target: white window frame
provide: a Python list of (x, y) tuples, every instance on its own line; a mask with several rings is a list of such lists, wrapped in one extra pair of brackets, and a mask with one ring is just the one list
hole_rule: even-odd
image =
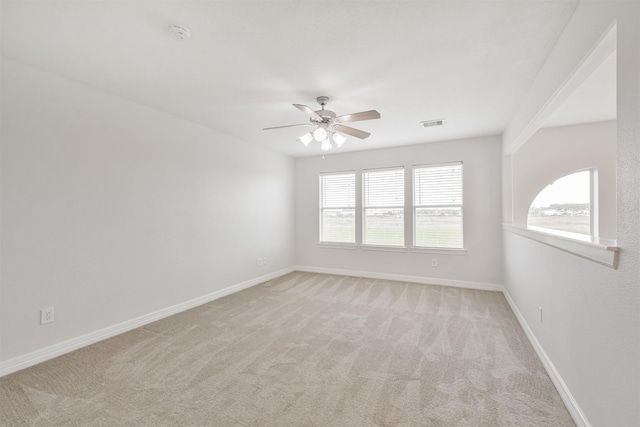
[[(363, 249), (369, 249), (382, 248), (386, 250), (403, 250), (407, 247), (405, 242), (406, 234), (406, 209), (405, 204), (407, 187), (405, 178), (406, 172), (404, 166), (389, 167), (370, 169), (363, 169), (360, 174), (362, 182), (361, 186), (362, 196), (361, 194), (362, 204), (361, 214), (362, 216), (362, 222), (361, 245)], [(403, 216), (402, 221), (403, 225), (402, 230), (402, 244), (396, 244), (366, 243), (366, 228), (367, 210), (373, 210), (376, 209), (394, 209), (401, 210)], [(388, 206), (368, 206), (365, 187), (367, 182), (366, 175), (370, 173), (382, 172), (385, 171), (402, 171), (403, 200), (401, 204)]]
[(528, 225), (528, 213), (527, 217), (527, 225), (513, 224), (503, 224), (503, 229), (510, 232), (539, 242), (614, 269), (618, 267), (620, 249), (616, 240), (604, 239), (599, 237), (598, 225), (599, 221), (598, 192), (598, 176), (597, 169), (592, 168), (575, 171), (564, 175), (558, 179), (580, 172), (590, 170), (590, 235)]
[[(415, 165), (412, 167), (412, 207), (413, 225), (412, 250), (417, 251), (450, 252), (465, 253), (464, 213), (464, 167), (462, 161), (444, 163)], [(417, 217), (417, 210), (420, 208), (460, 208), (460, 216), (461, 246), (456, 248), (439, 246), (417, 246), (417, 235), (418, 231), (416, 223)], [(437, 168), (445, 167), (447, 166), (459, 166), (461, 178), (460, 183), (460, 204), (448, 204), (430, 205), (424, 204), (418, 205), (416, 202), (416, 170), (420, 169)]]
[[(562, 236), (566, 238), (573, 238), (579, 240), (583, 240), (585, 236), (592, 238), (599, 238), (598, 215), (598, 209), (597, 169), (593, 168), (587, 168), (578, 170), (562, 175), (543, 188), (533, 199), (529, 207), (527, 215), (527, 222), (526, 227), (529, 229), (546, 233), (554, 234)], [(560, 229), (556, 229), (533, 225), (529, 225), (529, 213), (532, 205), (537, 197), (551, 185), (557, 181), (575, 174), (589, 172), (589, 234), (577, 233)]]
[[(357, 240), (357, 208), (356, 204), (357, 196), (357, 176), (355, 170), (346, 171), (319, 173), (319, 194), (318, 241), (320, 245), (335, 246), (355, 247)], [(324, 216), (323, 214), (325, 210), (334, 210), (337, 209), (348, 209), (353, 211), (354, 219), (354, 234), (353, 241), (349, 242), (343, 242), (327, 240), (323, 240), (323, 220)], [(352, 206), (324, 206), (324, 177), (338, 175), (352, 175), (353, 177), (354, 193)]]

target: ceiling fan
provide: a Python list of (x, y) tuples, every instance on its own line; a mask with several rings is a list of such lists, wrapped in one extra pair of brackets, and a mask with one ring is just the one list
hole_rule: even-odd
[(364, 139), (370, 136), (369, 133), (343, 124), (351, 122), (378, 119), (381, 117), (378, 111), (372, 110), (340, 116), (336, 116), (334, 112), (330, 110), (325, 110), (325, 106), (330, 99), (326, 96), (319, 96), (316, 101), (321, 105), (321, 109), (315, 111), (306, 105), (296, 104), (292, 105), (309, 116), (309, 123), (280, 126), (265, 128), (262, 130), (269, 130), (302, 126), (313, 126), (315, 129), (298, 138), (306, 147), (314, 139), (321, 143), (321, 150), (326, 151), (332, 149), (332, 140), (338, 148), (343, 145), (347, 138), (341, 134), (346, 134), (357, 138)]

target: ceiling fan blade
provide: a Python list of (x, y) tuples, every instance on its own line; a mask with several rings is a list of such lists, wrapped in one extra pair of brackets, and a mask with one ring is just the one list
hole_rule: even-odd
[(335, 130), (339, 132), (347, 134), (353, 136), (357, 138), (364, 139), (370, 136), (370, 133), (347, 126), (338, 124), (336, 125), (335, 126)]
[(293, 127), (306, 126), (313, 126), (313, 125), (309, 123), (304, 123), (306, 124), (298, 124), (279, 126), (273, 127), (263, 128), (263, 130), (269, 130), (285, 128)]
[(337, 117), (336, 119), (339, 123), (343, 123), (359, 121), (370, 120), (375, 119), (379, 119), (381, 116), (379, 112), (375, 110), (370, 110), (362, 112), (350, 114)]
[(306, 114), (313, 120), (318, 122), (322, 122), (323, 120), (321, 116), (320, 116), (313, 110), (309, 107), (305, 105), (297, 104), (292, 104), (293, 106), (297, 108), (301, 111)]

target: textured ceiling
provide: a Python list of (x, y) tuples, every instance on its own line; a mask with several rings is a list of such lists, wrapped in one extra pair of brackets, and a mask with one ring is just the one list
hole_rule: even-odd
[[(294, 156), (320, 154), (318, 143), (305, 149), (296, 139), (305, 128), (262, 131), (264, 127), (306, 122), (305, 115), (290, 105), (297, 102), (316, 108), (315, 98), (321, 94), (331, 97), (328, 107), (339, 115), (377, 108), (383, 118), (352, 125), (373, 134), (367, 140), (348, 139), (341, 152), (496, 134), (503, 131), (569, 19), (578, 1), (333, 1), (2, 1), (2, 54), (99, 89), (151, 106), (219, 131)], [(173, 24), (191, 29), (191, 40), (182, 42), (172, 39), (166, 31)], [(446, 126), (422, 129), (420, 120), (446, 118)]]

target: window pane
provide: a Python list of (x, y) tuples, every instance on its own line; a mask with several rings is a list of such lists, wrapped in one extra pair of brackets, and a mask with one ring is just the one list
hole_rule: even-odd
[(355, 207), (355, 173), (350, 173), (346, 174), (341, 174), (321, 175), (321, 187), (322, 191), (321, 196), (321, 203), (322, 207)]
[(448, 205), (462, 205), (462, 164), (448, 165), (418, 168), (414, 169), (414, 205), (419, 206)]
[(381, 245), (404, 246), (404, 209), (365, 209), (364, 224), (365, 224), (364, 243), (372, 245)]
[(404, 204), (404, 169), (393, 169), (391, 170), (384, 170), (370, 171), (363, 173), (363, 179), (365, 207), (392, 207), (397, 206), (402, 207)]
[(321, 242), (351, 243), (355, 243), (355, 173), (349, 173), (329, 174), (320, 176), (320, 234), (319, 238)]
[(404, 246), (404, 169), (390, 169), (367, 171), (363, 173), (364, 213), (363, 218), (363, 243), (371, 245)]
[(415, 208), (415, 245), (421, 247), (452, 248), (463, 248), (462, 229), (462, 209), (458, 207), (456, 208)]
[(321, 229), (321, 241), (328, 242), (351, 243), (355, 242), (355, 209), (326, 209), (322, 211)]
[(463, 248), (462, 195), (462, 163), (421, 167), (414, 168), (414, 244), (417, 247), (444, 248)]
[(590, 214), (591, 172), (587, 170), (567, 175), (557, 180), (541, 191), (531, 205), (528, 214), (527, 225), (589, 235), (591, 231)]

